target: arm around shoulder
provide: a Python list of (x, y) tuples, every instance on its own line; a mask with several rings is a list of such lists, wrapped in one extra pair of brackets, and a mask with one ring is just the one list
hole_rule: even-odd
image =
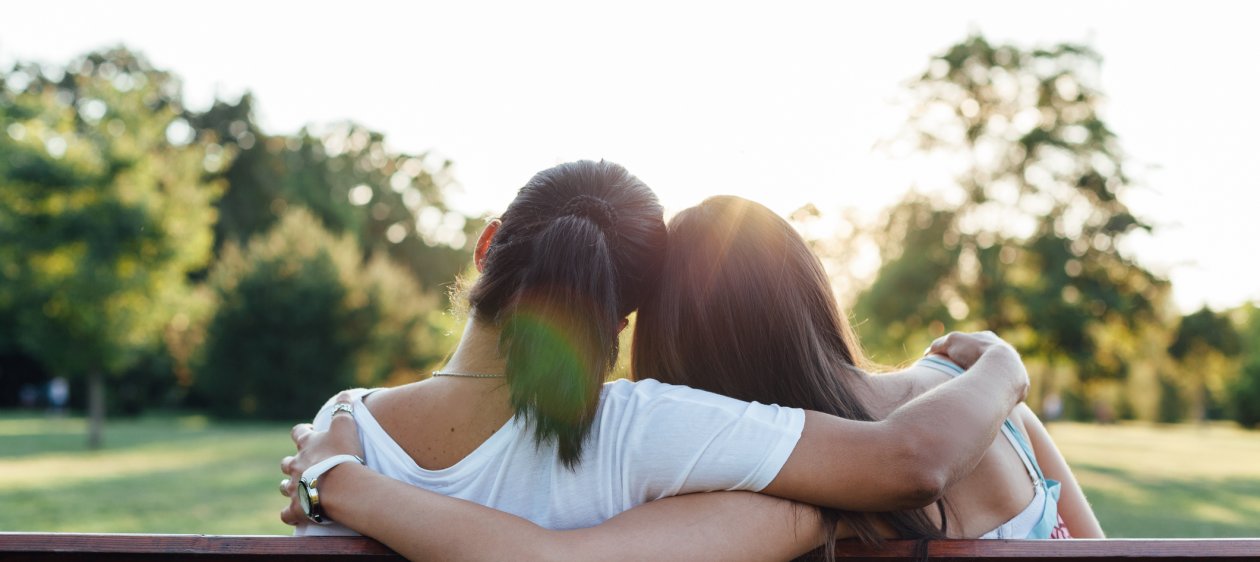
[(918, 447), (919, 439), (911, 433), (899, 430), (895, 424), (849, 420), (814, 412), (808, 412), (801, 440), (775, 479), (762, 492), (771, 495), (854, 511), (881, 511), (919, 508), (930, 504), (943, 493), (945, 484), (944, 473), (924, 461)]
[(636, 507), (594, 527), (564, 531), (548, 530), (522, 518), (463, 500), (447, 497), (391, 479), (352, 463), (329, 473), (338, 475), (328, 483), (331, 493), (353, 497), (353, 501), (339, 501), (340, 508), (329, 515), (388, 545), (408, 559), (515, 560), (543, 561), (684, 559), (759, 560), (793, 558), (818, 546), (823, 539), (821, 523), (815, 509), (802, 509), (790, 502), (747, 492), (721, 492), (672, 497)]
[(821, 545), (826, 536), (817, 509), (761, 494), (743, 491), (699, 493), (656, 500), (624, 512), (596, 527), (563, 532), (566, 553), (551, 552), (566, 560), (784, 560), (800, 556)]
[(802, 437), (776, 479), (762, 492), (799, 501), (850, 510), (881, 511), (924, 507), (939, 498), (952, 483), (970, 473), (988, 448), (1011, 409), (1022, 399), (1028, 386), (1026, 371), (1016, 352), (1003, 343), (986, 347), (967, 374), (937, 387), (902, 406), (882, 422), (864, 422), (842, 419), (814, 412), (808, 413)]
[[(722, 559), (745, 560), (787, 559), (811, 550), (823, 539), (816, 509), (801, 509), (789, 502), (749, 492), (693, 494), (641, 505), (598, 526), (570, 531), (550, 531), (522, 518), (464, 500), (448, 497), (389, 478), (357, 463), (343, 463), (325, 472), (319, 483), (321, 504), (330, 519), (382, 542), (409, 559), (516, 560)], [(294, 427), (294, 438), (300, 453), (283, 461), (281, 469), (294, 479), (314, 462), (338, 454), (357, 451), (357, 427), (350, 415), (332, 416), (329, 431), (317, 431), (302, 423)], [(290, 524), (305, 520), (294, 500), (281, 516)], [(350, 401), (350, 396), (339, 396), (338, 401)]]

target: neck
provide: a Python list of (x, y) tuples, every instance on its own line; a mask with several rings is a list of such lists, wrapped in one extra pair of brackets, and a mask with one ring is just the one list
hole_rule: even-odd
[[(439, 376), (422, 381), (420, 385), (437, 393), (443, 403), (443, 411), (453, 416), (479, 419), (489, 427), (498, 428), (515, 414), (510, 402), (510, 388), (504, 378), (483, 378), (445, 377)], [(499, 329), (490, 323), (478, 321), (475, 312), (471, 310), (462, 335), (454, 351), (439, 370), (452, 372), (486, 374), (505, 374), (506, 361), (499, 350)]]
[(500, 329), (477, 319), (475, 311), (470, 311), (469, 318), (457, 347), (441, 370), (466, 373), (504, 374), (506, 365), (506, 361), (499, 350)]

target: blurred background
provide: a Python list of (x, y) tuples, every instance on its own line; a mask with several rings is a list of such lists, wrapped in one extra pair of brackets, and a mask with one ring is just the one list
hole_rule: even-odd
[(764, 203), (792, 220), (822, 258), (873, 362), (901, 365), (946, 331), (992, 329), (1019, 347), (1034, 379), (1029, 404), (1044, 416), (1112, 536), (1260, 536), (1260, 286), (1249, 250), (1260, 237), (1254, 167), (1260, 74), (1254, 7), (1230, 2), (885, 3), (856, 7), (817, 3), (637, 3), (599, 8), (583, 3), (218, 2), (212, 5), (69, 1), (8, 6), (0, 23), (0, 506), (0, 530), (281, 534), (278, 460), (291, 449), (286, 432), (342, 387), (409, 383), (440, 363), (463, 323), (447, 296), (456, 276), (466, 272), (475, 235), (533, 173), (565, 160), (603, 158), (621, 163), (656, 189), (671, 214), (715, 194), (735, 194)]

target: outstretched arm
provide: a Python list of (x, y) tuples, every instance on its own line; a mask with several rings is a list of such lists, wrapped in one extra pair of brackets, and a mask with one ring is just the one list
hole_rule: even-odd
[(1073, 473), (1043, 424), (1033, 411), (1024, 404), (1015, 410), (1025, 427), (1039, 465), (1047, 478), (1059, 481), (1061, 485), (1060, 497), (1058, 507), (1059, 514), (1067, 525), (1072, 538), (1105, 538), (1104, 532)]
[(1027, 373), (1016, 351), (989, 332), (977, 334), (954, 333), (934, 343), (931, 352), (944, 355), (968, 370), (964, 375), (939, 386), (900, 407), (881, 422), (859, 422), (808, 411), (801, 439), (774, 481), (761, 492), (802, 502), (860, 511), (882, 511), (919, 508), (936, 501), (951, 484), (972, 471), (994, 439), (1004, 419), (1023, 398), (1028, 385)]
[[(882, 421), (866, 422), (843, 419), (815, 412), (807, 412), (801, 437), (772, 482), (760, 492), (792, 500), (858, 511), (884, 511), (924, 507), (942, 495), (947, 487), (974, 468), (1012, 408), (1022, 400), (1028, 384), (1027, 374), (1016, 352), (994, 335), (986, 334), (952, 334), (935, 344), (934, 351), (969, 369), (965, 375), (939, 386), (903, 406)], [(337, 453), (358, 450), (357, 438), (350, 447), (313, 458), (308, 465)], [(341, 500), (335, 494), (322, 499), (328, 510), (335, 510)], [(389, 501), (387, 512), (401, 502)], [(398, 481), (396, 489), (403, 490), (407, 485)]]
[[(814, 508), (750, 492), (721, 492), (672, 497), (636, 507), (596, 527), (567, 531), (549, 531), (521, 518), (464, 500), (447, 497), (396, 481), (351, 462), (328, 471), (320, 480), (321, 497), (337, 499), (324, 503), (331, 519), (377, 539), (409, 559), (528, 560), (579, 560), (706, 559), (757, 560), (790, 559), (816, 547), (822, 542), (821, 523)], [(299, 457), (286, 459), (283, 468), (295, 479), (309, 464), (306, 458), (323, 458), (340, 452), (357, 450), (357, 433), (350, 415), (338, 415), (328, 432), (318, 432), (303, 424), (294, 428), (294, 437), (300, 446)], [(295, 501), (281, 515), (291, 525), (305, 519)]]
[[(329, 512), (334, 519), (354, 529), (360, 525), (373, 536), (409, 559), (520, 560), (787, 560), (813, 549), (822, 542), (815, 508), (794, 510), (790, 502), (748, 492), (716, 492), (673, 497), (638, 506), (596, 527), (567, 531), (551, 531), (507, 513), (413, 487), (400, 491), (373, 484), (373, 480), (391, 480), (362, 466), (346, 466), (365, 475), (350, 475), (354, 487), (368, 495), (342, 504), (343, 509)], [(387, 511), (372, 507), (391, 500), (400, 508)]]

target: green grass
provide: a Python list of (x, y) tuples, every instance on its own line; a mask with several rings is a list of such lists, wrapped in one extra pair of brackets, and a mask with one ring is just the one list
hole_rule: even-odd
[(95, 452), (84, 451), (85, 425), (82, 419), (0, 416), (0, 531), (47, 531), (240, 534), (287, 534), (292, 531), (277, 518), (285, 500), (277, 492), (280, 458), (292, 451), (286, 425), (210, 424), (201, 416), (160, 417), (107, 422), (105, 449)]
[(1226, 424), (1165, 426), (1136, 424), (1113, 426), (1059, 423), (1051, 425), (1049, 429), (1085, 490), (1105, 530), (1112, 537), (1260, 537), (1260, 432), (1242, 430)]
[[(0, 530), (238, 534), (286, 534), (290, 531), (276, 517), (285, 500), (276, 491), (279, 458), (291, 451), (286, 424), (214, 424), (199, 416), (170, 416), (111, 421), (107, 427), (105, 450), (90, 453), (83, 449), (85, 425), (82, 419), (8, 414), (0, 416)], [(1229, 537), (1260, 536), (1260, 434), (1225, 426), (1179, 426), (1054, 424), (1049, 428), (1077, 473), (1109, 535), (1116, 537)]]

